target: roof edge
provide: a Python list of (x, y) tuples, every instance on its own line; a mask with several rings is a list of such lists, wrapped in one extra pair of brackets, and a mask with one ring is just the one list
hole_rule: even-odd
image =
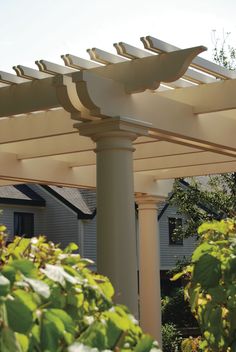
[(69, 208), (74, 211), (77, 215), (78, 219), (88, 219), (93, 219), (96, 214), (96, 209), (94, 210), (92, 214), (87, 214), (83, 212), (72, 204), (62, 196), (49, 187), (51, 186), (40, 184), (41, 187), (56, 198)]

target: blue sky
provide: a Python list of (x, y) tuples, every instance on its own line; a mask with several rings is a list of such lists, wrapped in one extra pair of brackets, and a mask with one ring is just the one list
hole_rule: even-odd
[(97, 47), (115, 53), (112, 43), (119, 41), (124, 41), (134, 45), (142, 47), (139, 38), (146, 35), (151, 35), (175, 45), (184, 48), (199, 45), (206, 45), (210, 49), (204, 56), (208, 58), (212, 58), (212, 30), (216, 29), (220, 37), (223, 31), (231, 32), (230, 39), (231, 45), (236, 46), (236, 24), (235, 20), (236, 6), (236, 0), (204, 0), (193, 1), (189, 0), (115, 0), (42, 0), (38, 1), (32, 0), (0, 0), (0, 39), (1, 45), (0, 70), (12, 72), (12, 65), (21, 64), (35, 68), (34, 61), (41, 59), (62, 63), (59, 55), (68, 53), (87, 58), (86, 48)]

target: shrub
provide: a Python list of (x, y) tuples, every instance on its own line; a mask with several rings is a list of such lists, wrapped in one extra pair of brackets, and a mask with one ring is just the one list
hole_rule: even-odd
[(162, 299), (162, 321), (164, 324), (167, 323), (172, 323), (178, 327), (179, 328), (198, 327), (197, 322), (192, 313), (191, 312), (189, 304), (184, 298), (184, 289), (182, 288), (176, 288), (171, 294), (170, 296), (167, 296)]
[(171, 323), (167, 323), (162, 325), (162, 334), (163, 348), (163, 352), (178, 352), (180, 347), (181, 340), (181, 336), (175, 325)]
[[(191, 309), (198, 321), (202, 333), (202, 337), (196, 341), (196, 347), (195, 351), (214, 352), (231, 352), (236, 351), (236, 220), (228, 220), (217, 221), (205, 223), (199, 227), (198, 232), (201, 240), (199, 245), (193, 253), (191, 264), (180, 273), (174, 276), (177, 280), (181, 275), (186, 275), (190, 276), (190, 280), (185, 289), (185, 294), (191, 305)], [(193, 351), (193, 340), (186, 340), (183, 344), (184, 352)]]
[(113, 350), (117, 351), (160, 351), (152, 338), (144, 334), (133, 317), (124, 306), (113, 304), (112, 297), (114, 292), (111, 284), (107, 278), (92, 272), (87, 267), (88, 261), (73, 253), (78, 247), (73, 243), (63, 250), (51, 242), (47, 243), (44, 236), (30, 239), (16, 237), (13, 243), (7, 246), (6, 241), (5, 228), (0, 226), (0, 352), (68, 352)]

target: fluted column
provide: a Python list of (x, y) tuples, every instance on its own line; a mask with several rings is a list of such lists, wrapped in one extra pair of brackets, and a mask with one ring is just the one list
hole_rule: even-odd
[(135, 198), (138, 205), (139, 231), (139, 287), (140, 309), (140, 324), (144, 331), (155, 337), (161, 346), (162, 341), (161, 336), (161, 304), (160, 281), (160, 245), (158, 219), (158, 204), (164, 201), (165, 197), (145, 195), (139, 195)]
[(84, 124), (80, 129), (80, 134), (91, 137), (96, 142), (97, 166), (97, 266), (99, 272), (109, 277), (116, 290), (115, 301), (127, 305), (133, 314), (138, 317), (137, 267), (136, 239), (135, 228), (135, 219), (133, 173), (133, 153), (134, 149), (132, 143), (138, 136), (145, 133), (147, 127), (134, 123), (128, 119), (114, 118), (105, 121), (93, 122)]

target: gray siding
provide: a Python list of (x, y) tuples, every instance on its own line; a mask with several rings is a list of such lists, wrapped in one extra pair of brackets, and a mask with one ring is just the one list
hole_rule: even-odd
[(169, 238), (168, 217), (181, 217), (177, 212), (176, 208), (169, 206), (165, 211), (161, 218), (159, 222), (160, 234), (161, 261), (161, 269), (164, 270), (169, 269), (174, 266), (177, 260), (182, 258), (191, 256), (192, 253), (196, 245), (196, 241), (194, 237), (189, 238), (183, 240), (183, 245), (169, 245)]
[(0, 204), (0, 209), (2, 210), (2, 214), (0, 216), (0, 223), (4, 224), (7, 228), (7, 229), (10, 241), (13, 237), (14, 233), (14, 212), (20, 212), (33, 213), (34, 215), (34, 233), (35, 235), (44, 234), (45, 230), (45, 209), (44, 207), (24, 206), (13, 206), (4, 204)]
[[(46, 200), (46, 207), (22, 206), (0, 205), (0, 209), (4, 211), (0, 218), (0, 223), (6, 224), (11, 239), (13, 232), (14, 212), (29, 212), (34, 214), (35, 235), (45, 234), (49, 240), (59, 243), (64, 247), (71, 242), (76, 242), (79, 246), (79, 251), (83, 257), (91, 259), (96, 263), (97, 256), (96, 225), (96, 217), (91, 220), (78, 220), (77, 214), (54, 196), (38, 185), (29, 186), (42, 197)], [(174, 266), (177, 260), (186, 257), (190, 256), (195, 247), (196, 243), (194, 238), (184, 239), (183, 245), (169, 245), (169, 238), (168, 217), (180, 217), (176, 208), (169, 206), (163, 214), (159, 222), (160, 232), (161, 262), (161, 270), (167, 270)], [(95, 197), (95, 193), (90, 191), (92, 199), (94, 207)], [(83, 197), (86, 197), (86, 193), (83, 189)], [(138, 234), (138, 220), (136, 224)], [(159, 211), (163, 206), (162, 204)]]
[(44, 214), (45, 234), (49, 240), (51, 240), (57, 243), (61, 243), (63, 248), (71, 242), (79, 244), (78, 221), (77, 214), (73, 210), (69, 208), (60, 201), (55, 197), (38, 185), (31, 185), (30, 187), (41, 196), (46, 200), (46, 206)]
[(96, 263), (97, 257), (97, 250), (96, 231), (96, 217), (95, 217), (91, 220), (83, 220), (84, 227), (83, 242), (83, 256), (92, 260)]

